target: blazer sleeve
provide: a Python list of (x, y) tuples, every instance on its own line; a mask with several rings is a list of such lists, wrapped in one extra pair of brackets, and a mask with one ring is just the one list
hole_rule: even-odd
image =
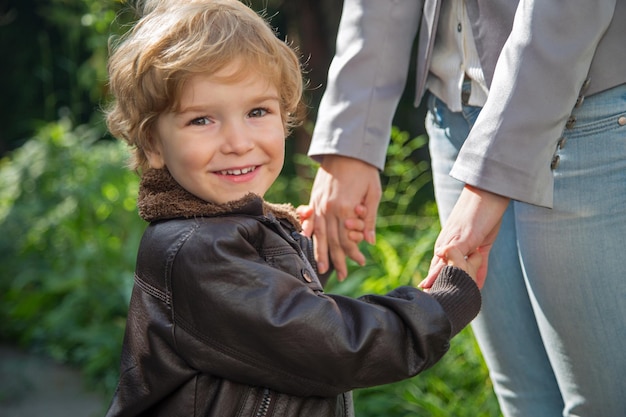
[(389, 140), (392, 120), (406, 82), (413, 43), (419, 26), (423, 1), (417, 0), (345, 0), (337, 37), (335, 56), (329, 68), (328, 83), (320, 104), (318, 115), (308, 156), (318, 159), (325, 154), (338, 154), (359, 159), (383, 169)]
[(553, 202), (553, 177), (551, 163), (568, 118), (585, 83), (597, 46), (612, 20), (617, 0), (551, 0), (521, 0), (516, 13), (512, 31), (498, 60), (488, 99), (460, 153), (451, 172), (452, 176), (470, 185), (515, 199), (540, 206), (551, 207)]

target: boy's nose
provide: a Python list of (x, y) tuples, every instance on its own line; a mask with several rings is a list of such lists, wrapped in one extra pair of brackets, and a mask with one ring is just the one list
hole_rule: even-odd
[(229, 123), (224, 125), (223, 133), (222, 152), (225, 153), (235, 153), (240, 154), (250, 151), (254, 146), (254, 142), (251, 137), (251, 134), (242, 123)]

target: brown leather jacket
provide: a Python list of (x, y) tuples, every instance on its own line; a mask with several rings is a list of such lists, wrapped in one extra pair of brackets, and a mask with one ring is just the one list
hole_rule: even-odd
[(120, 381), (107, 416), (214, 416), (218, 417), (241, 416), (354, 416), (350, 391), (355, 388), (379, 385), (411, 377), (437, 362), (448, 349), (450, 339), (474, 318), (480, 307), (480, 293), (471, 279), (460, 269), (446, 267), (429, 295), (413, 287), (401, 287), (385, 295), (368, 295), (357, 299), (324, 293), (312, 256), (311, 241), (298, 233), (299, 224), (290, 206), (270, 204), (253, 195), (227, 205), (215, 205), (199, 200), (178, 186), (166, 170), (150, 170), (144, 174), (140, 190), (139, 206), (142, 217), (150, 222), (140, 245), (123, 349)]

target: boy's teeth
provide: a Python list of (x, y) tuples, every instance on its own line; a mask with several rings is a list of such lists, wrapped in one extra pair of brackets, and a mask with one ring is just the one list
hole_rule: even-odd
[(230, 170), (224, 170), (220, 172), (223, 175), (240, 175), (248, 173), (254, 170), (256, 168), (252, 167), (247, 167), (249, 168)]

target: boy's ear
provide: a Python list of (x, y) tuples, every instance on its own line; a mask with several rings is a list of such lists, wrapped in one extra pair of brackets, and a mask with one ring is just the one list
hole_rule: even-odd
[(152, 138), (150, 148), (144, 150), (149, 164), (151, 168), (156, 169), (160, 169), (165, 166), (165, 162), (161, 145), (159, 140)]

